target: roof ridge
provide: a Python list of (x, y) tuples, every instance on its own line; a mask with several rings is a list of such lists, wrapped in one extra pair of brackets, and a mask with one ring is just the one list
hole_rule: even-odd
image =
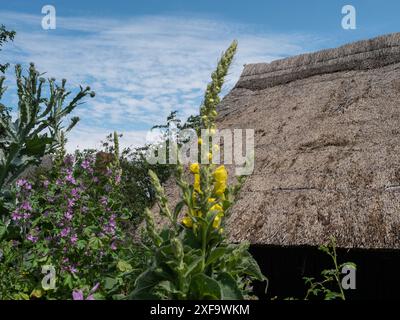
[(270, 63), (259, 63), (246, 65), (238, 82), (235, 88), (244, 88), (254, 90), (258, 90), (317, 75), (336, 72), (355, 70), (365, 70), (382, 67), (388, 65), (400, 62), (400, 33), (394, 33), (370, 39), (358, 41), (332, 49), (326, 49), (316, 52), (303, 54), (274, 61)]

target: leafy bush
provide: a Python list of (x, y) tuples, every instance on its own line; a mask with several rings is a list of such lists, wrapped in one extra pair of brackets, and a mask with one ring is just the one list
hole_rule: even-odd
[[(189, 167), (194, 176), (194, 183), (188, 183), (183, 176), (183, 166), (178, 164), (176, 176), (177, 183), (181, 190), (182, 198), (173, 211), (170, 210), (164, 191), (155, 173), (149, 172), (155, 188), (161, 215), (168, 219), (168, 225), (160, 232), (156, 231), (151, 211), (146, 209), (146, 227), (155, 252), (146, 270), (136, 279), (134, 291), (130, 294), (130, 298), (135, 299), (241, 299), (251, 296), (250, 283), (252, 279), (265, 280), (256, 262), (247, 250), (248, 244), (235, 245), (227, 243), (222, 225), (224, 215), (228, 212), (233, 200), (233, 188), (227, 185), (228, 174), (224, 166), (216, 167), (212, 164), (200, 166), (197, 162)], [(216, 105), (219, 101), (218, 95), (238, 44), (234, 42), (224, 54), (218, 64), (217, 69), (212, 76), (212, 82), (208, 85), (203, 106), (201, 108), (202, 125), (211, 132), (215, 127)], [(181, 212), (185, 214), (180, 221)]]
[[(17, 205), (11, 215), (12, 220), (4, 236), (13, 239), (2, 243), (3, 258), (7, 262), (2, 267), (0, 279), (1, 286), (0, 293), (3, 297), (9, 295), (13, 286), (17, 295), (23, 293), (38, 297), (43, 295), (47, 298), (71, 298), (72, 292), (78, 297), (83, 291), (96, 286), (94, 296), (98, 298), (106, 296), (108, 290), (113, 289), (120, 275), (134, 270), (129, 262), (121, 259), (122, 247), (128, 244), (121, 229), (121, 223), (129, 218), (129, 212), (122, 207), (120, 189), (121, 173), (117, 153), (104, 168), (98, 166), (99, 159), (92, 153), (78, 153), (74, 156), (66, 155), (61, 163), (54, 166), (50, 174), (41, 177), (34, 186), (24, 179), (17, 180)], [(54, 266), (57, 273), (56, 289), (44, 292), (41, 283), (43, 276), (40, 268), (44, 265)], [(3, 274), (25, 274), (31, 283), (22, 286), (23, 281), (14, 281), (12, 286), (7, 288)], [(8, 250), (12, 246), (13, 250)]]
[[(53, 78), (48, 80), (50, 96), (46, 98), (42, 95), (46, 79), (42, 78), (32, 63), (28, 75), (23, 77), (21, 65), (17, 65), (15, 69), (18, 99), (18, 117), (14, 122), (7, 113), (7, 109), (3, 108), (3, 114), (0, 118), (0, 126), (3, 133), (0, 142), (1, 146), (0, 153), (0, 214), (8, 211), (8, 207), (13, 200), (13, 195), (8, 189), (28, 167), (38, 164), (44, 155), (55, 151), (63, 143), (64, 131), (62, 125), (62, 120), (71, 113), (82, 99), (88, 95), (94, 96), (89, 87), (80, 90), (72, 100), (64, 107), (65, 100), (70, 93), (65, 88), (66, 80), (62, 80), (60, 87)], [(71, 124), (64, 130), (69, 132), (79, 119), (75, 117), (71, 119)], [(4, 93), (3, 78), (0, 82), (0, 100)]]

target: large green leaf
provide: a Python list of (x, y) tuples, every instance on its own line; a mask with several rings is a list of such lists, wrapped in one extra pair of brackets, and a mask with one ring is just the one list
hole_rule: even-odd
[(25, 141), (26, 146), (25, 147), (25, 153), (30, 156), (40, 156), (40, 157), (44, 155), (46, 147), (46, 145), (53, 143), (53, 139), (45, 136), (40, 137), (38, 136), (34, 136), (34, 137), (30, 139)]
[(202, 273), (201, 273), (194, 276), (191, 281), (190, 285), (189, 294), (190, 298), (196, 300), (220, 300), (222, 296), (221, 288), (219, 283), (215, 280)]
[(245, 252), (244, 254), (243, 261), (245, 268), (244, 272), (248, 275), (253, 277), (258, 280), (261, 281), (267, 280), (267, 279), (263, 274), (257, 262), (256, 261), (249, 252)]
[(157, 285), (163, 280), (161, 276), (155, 271), (150, 269), (144, 272), (136, 279), (135, 284), (135, 289), (130, 293), (129, 298), (132, 299), (144, 300), (147, 299), (157, 299), (157, 296), (153, 293), (153, 288)]
[(218, 276), (218, 281), (219, 281), (222, 292), (222, 300), (242, 300), (243, 296), (240, 289), (238, 287), (237, 283), (233, 277), (228, 273), (224, 272)]

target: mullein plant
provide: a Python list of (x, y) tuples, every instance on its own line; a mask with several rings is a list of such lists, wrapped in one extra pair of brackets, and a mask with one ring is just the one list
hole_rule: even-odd
[[(241, 299), (252, 298), (251, 282), (255, 280), (262, 281), (266, 280), (257, 263), (248, 251), (248, 243), (232, 244), (227, 242), (224, 227), (224, 218), (233, 202), (233, 195), (236, 188), (228, 185), (228, 173), (223, 165), (191, 163), (190, 171), (193, 176), (193, 184), (185, 180), (183, 166), (178, 163), (176, 173), (176, 181), (181, 191), (181, 200), (172, 211), (169, 207), (168, 200), (156, 174), (149, 172), (153, 182), (160, 211), (160, 215), (167, 219), (167, 223), (160, 232), (156, 229), (152, 213), (148, 208), (145, 213), (146, 228), (154, 254), (150, 261), (147, 269), (135, 280), (135, 290), (128, 296), (132, 299)], [(237, 48), (237, 42), (234, 41), (219, 61), (217, 68), (212, 74), (212, 81), (207, 87), (203, 104), (200, 109), (201, 121), (202, 128), (208, 130), (211, 136), (215, 131), (216, 107), (220, 100), (219, 96), (224, 80)], [(206, 155), (211, 161), (213, 146)]]

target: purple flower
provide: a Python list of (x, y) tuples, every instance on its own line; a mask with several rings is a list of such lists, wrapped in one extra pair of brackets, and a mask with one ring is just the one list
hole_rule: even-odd
[(27, 236), (27, 240), (32, 241), (30, 242), (36, 243), (38, 239), (38, 237), (36, 236), (31, 235), (33, 234), (28, 234)]
[(79, 198), (80, 194), (79, 193), (79, 189), (77, 188), (73, 188), (71, 191), (71, 196), (75, 198)]
[(74, 290), (72, 293), (73, 300), (95, 300), (93, 295), (98, 288), (99, 287), (99, 283), (97, 283), (90, 291), (86, 299), (84, 297), (83, 291), (81, 290)]
[(117, 251), (117, 245), (116, 247), (115, 241), (113, 241), (110, 246), (111, 250), (115, 251), (116, 249)]
[(50, 183), (49, 180), (45, 180), (43, 183), (43, 186), (47, 189)]
[(72, 220), (73, 215), (71, 211), (69, 210), (66, 211), (64, 215), (65, 219), (70, 220), (68, 221)]
[(19, 210), (17, 210), (13, 212), (11, 216), (13, 221), (16, 221), (22, 219), (23, 216), (17, 211)]
[(27, 211), (32, 211), (32, 208), (29, 202), (28, 201), (24, 201), (21, 206), (21, 208)]
[(78, 238), (76, 234), (72, 235), (70, 240), (72, 244), (73, 242), (73, 244), (76, 243), (78, 240)]
[(74, 185), (76, 184), (76, 181), (72, 174), (73, 173), (71, 173), (67, 175), (65, 179), (66, 179), (66, 181)]
[(69, 267), (69, 271), (73, 274), (77, 273), (79, 271), (75, 268), (77, 267), (71, 266)]
[(62, 229), (60, 235), (62, 237), (66, 237), (70, 232), (70, 228), (67, 227), (67, 228)]
[(75, 290), (72, 292), (72, 296), (73, 300), (84, 300), (84, 298), (82, 290)]
[(105, 206), (108, 204), (108, 199), (104, 196), (103, 195), (100, 199), (100, 203)]
[(21, 187), (25, 185), (26, 182), (27, 184), (27, 180), (23, 179), (19, 179), (19, 181), (18, 179), (16, 183), (17, 185), (17, 186)]
[(68, 204), (66, 205), (70, 208), (72, 208), (75, 204), (75, 200), (73, 199), (68, 199)]
[(82, 162), (81, 167), (86, 170), (90, 168), (91, 164), (88, 159), (86, 159)]

